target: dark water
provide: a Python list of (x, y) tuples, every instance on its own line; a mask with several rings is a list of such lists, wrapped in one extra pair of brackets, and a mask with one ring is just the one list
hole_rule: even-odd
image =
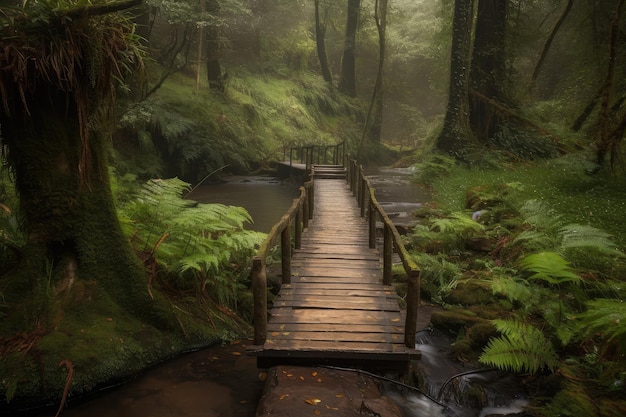
[(278, 221), (287, 209), (291, 206), (293, 199), (299, 196), (298, 188), (300, 184), (272, 177), (249, 177), (229, 177), (223, 182), (218, 184), (202, 185), (194, 189), (187, 198), (203, 203), (218, 203), (243, 207), (249, 212), (255, 224), (248, 225), (248, 229), (254, 230), (266, 233), (270, 231), (272, 226)]
[(375, 167), (373, 168), (366, 168), (365, 172), (375, 190), (376, 198), (395, 225), (409, 227), (415, 225), (415, 220), (411, 214), (412, 212), (420, 207), (425, 203), (431, 200), (431, 194), (425, 189), (417, 186), (412, 183), (414, 171), (412, 168), (397, 168)]
[[(65, 417), (251, 417), (255, 415), (256, 405), (261, 396), (264, 383), (260, 380), (255, 358), (245, 354), (246, 341), (237, 341), (233, 343), (187, 354), (156, 367), (134, 380), (123, 385), (100, 392), (79, 400), (70, 400), (67, 407), (61, 415)], [(47, 417), (54, 416), (57, 408), (36, 413), (29, 413), (29, 417)]]

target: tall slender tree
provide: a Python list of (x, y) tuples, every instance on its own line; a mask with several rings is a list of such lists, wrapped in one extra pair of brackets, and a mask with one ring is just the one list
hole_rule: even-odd
[(357, 34), (359, 17), (361, 0), (348, 0), (347, 16), (344, 43), (344, 47), (341, 64), (341, 71), (339, 85), (339, 90), (351, 97), (356, 97), (357, 93), (356, 72), (356, 38)]
[[(332, 83), (332, 74), (330, 69), (326, 47), (325, 35), (326, 33), (326, 25), (325, 21), (320, 14), (320, 0), (315, 0), (315, 30), (317, 53), (323, 77), (325, 81)], [(324, 16), (326, 16), (326, 11), (324, 11)]]
[(373, 90), (367, 115), (361, 143), (363, 143), (365, 138), (369, 138), (373, 142), (379, 143), (381, 139), (383, 117), (384, 99), (384, 74), (386, 47), (386, 32), (387, 18), (388, 0), (375, 0), (374, 18), (377, 29), (379, 41), (379, 54), (377, 75)]
[(612, 119), (613, 113), (611, 108), (614, 100), (615, 77), (615, 73), (618, 56), (617, 51), (617, 44), (620, 31), (620, 25), (624, 11), (626, 0), (619, 0), (612, 19), (610, 23), (609, 38), (609, 52), (607, 62), (607, 68), (606, 77), (602, 89), (599, 117), (596, 141), (596, 156), (598, 165), (602, 166), (606, 161), (607, 156), (610, 155), (611, 163), (614, 163), (617, 157), (617, 150), (625, 132), (626, 128), (626, 114), (623, 115), (621, 119), (616, 125)]

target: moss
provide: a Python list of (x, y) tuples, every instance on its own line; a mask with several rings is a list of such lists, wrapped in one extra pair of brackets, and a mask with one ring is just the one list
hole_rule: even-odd
[(463, 330), (485, 320), (467, 310), (459, 309), (453, 309), (451, 310), (440, 310), (434, 311), (431, 317), (431, 323), (433, 327), (451, 332), (456, 334)]
[(491, 322), (478, 322), (467, 330), (466, 335), (472, 349), (480, 351), (486, 346), (488, 342), (492, 337), (496, 337), (498, 333), (496, 329)]
[(548, 406), (546, 407), (544, 412), (547, 417), (563, 417), (567, 416), (576, 417), (583, 416), (590, 417), (599, 416), (599, 411), (596, 405), (596, 401), (590, 397), (588, 393), (581, 388), (575, 389), (570, 388), (561, 391), (556, 394)]
[(599, 410), (599, 417), (621, 417), (626, 415), (626, 400), (622, 399), (620, 400), (604, 399), (600, 401), (598, 406)]
[(450, 304), (467, 306), (472, 305), (491, 305), (494, 301), (494, 297), (492, 293), (481, 286), (470, 282), (468, 283), (460, 283), (445, 297), (445, 301)]

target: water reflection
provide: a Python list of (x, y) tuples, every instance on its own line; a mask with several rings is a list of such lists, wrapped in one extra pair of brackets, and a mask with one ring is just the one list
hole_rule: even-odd
[(252, 216), (254, 223), (246, 227), (249, 229), (266, 233), (270, 231), (273, 225), (277, 222), (299, 194), (298, 188), (300, 184), (288, 180), (282, 181), (274, 177), (249, 176), (247, 177), (229, 177), (222, 183), (198, 186), (186, 197), (201, 203), (216, 203), (244, 207)]

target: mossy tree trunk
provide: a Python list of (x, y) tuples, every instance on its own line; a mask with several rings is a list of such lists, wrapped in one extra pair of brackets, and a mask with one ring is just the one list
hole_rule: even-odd
[(469, 95), (470, 109), (470, 124), (473, 132), (480, 143), (485, 144), (497, 133), (502, 119), (495, 108), (480, 98), (481, 96), (508, 106), (513, 107), (505, 92), (505, 87), (507, 83), (506, 70), (506, 32), (507, 2), (499, 0), (479, 0), (470, 74), (470, 86), (472, 90), (478, 92), (480, 95)]
[[(9, 163), (15, 174), (15, 181), (20, 203), (20, 211), (27, 236), (27, 241), (19, 267), (8, 280), (14, 283), (5, 291), (5, 297), (27, 285), (35, 289), (45, 288), (54, 294), (70, 290), (77, 280), (88, 280), (108, 292), (112, 299), (124, 307), (149, 320), (154, 310), (154, 302), (148, 295), (145, 270), (122, 232), (117, 216), (109, 181), (106, 142), (102, 135), (92, 131), (84, 154), (76, 108), (68, 101), (64, 92), (48, 89), (29, 98), (29, 114), (1, 114), (3, 144), (7, 145)], [(84, 166), (85, 172), (80, 172), (79, 166)], [(80, 163), (86, 158), (89, 164)]]
[(442, 131), (436, 141), (436, 148), (461, 160), (463, 154), (467, 152), (467, 148), (471, 143), (471, 132), (469, 122), (468, 88), (472, 26), (473, 22), (473, 1), (461, 0), (455, 0), (455, 4), (453, 24), (453, 33), (450, 63), (450, 77), (448, 103)]

